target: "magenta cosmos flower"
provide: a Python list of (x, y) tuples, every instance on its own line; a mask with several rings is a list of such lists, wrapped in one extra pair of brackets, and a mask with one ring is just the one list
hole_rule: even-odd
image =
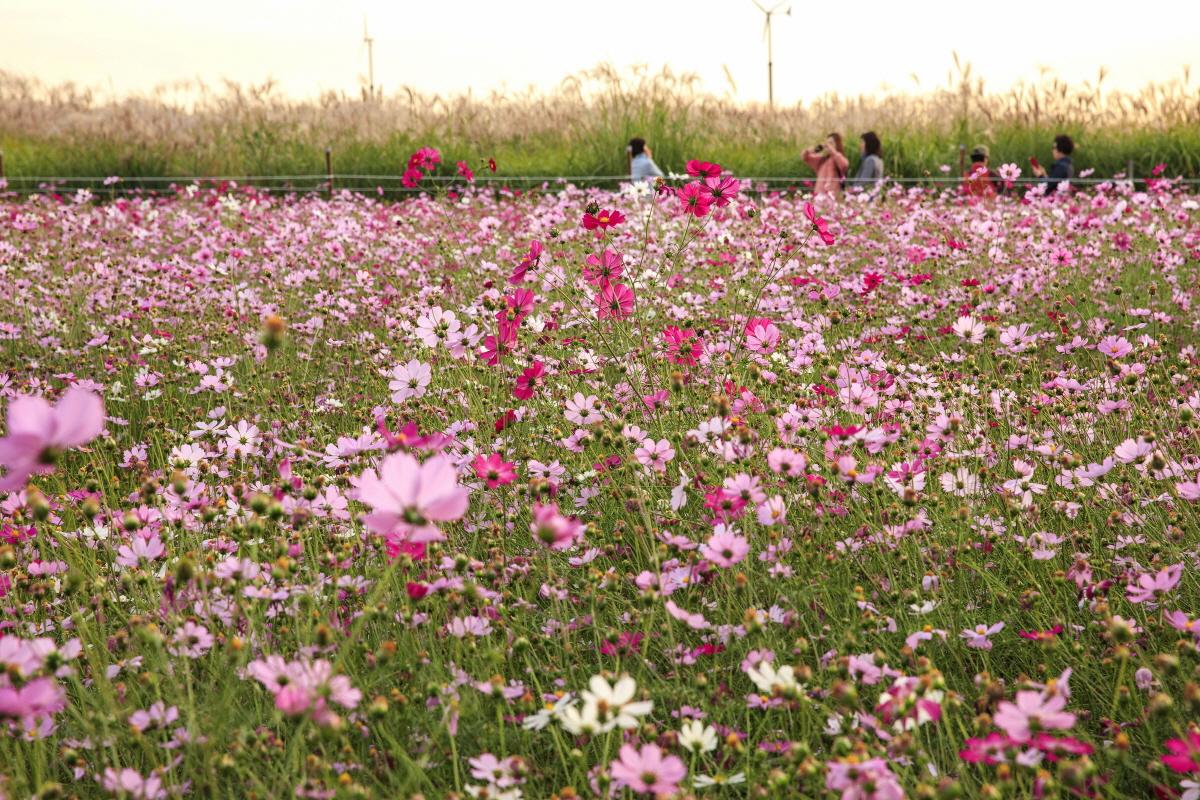
[(450, 522), (460, 519), (465, 513), (468, 505), (468, 489), (459, 485), (457, 472), (449, 458), (437, 455), (422, 463), (406, 453), (394, 453), (383, 460), (378, 471), (369, 468), (361, 475), (358, 498), (374, 510), (363, 518), (367, 528), (391, 541), (429, 542), (446, 538), (435, 523)]
[(665, 755), (657, 745), (651, 744), (643, 745), (639, 751), (631, 744), (625, 744), (620, 751), (619, 758), (611, 764), (612, 778), (618, 787), (628, 788), (635, 792), (653, 794), (657, 796), (674, 794), (678, 789), (678, 784), (686, 776), (687, 770), (682, 760), (673, 755)]
[(609, 318), (622, 319), (629, 316), (632, 312), (634, 304), (634, 294), (626, 285), (618, 283), (604, 286), (594, 299), (597, 310), (597, 315), (599, 319)]
[(48, 474), (53, 471), (53, 463), (61, 451), (86, 444), (98, 436), (104, 428), (105, 413), (101, 399), (91, 391), (80, 387), (71, 387), (53, 407), (43, 397), (27, 396), (15, 398), (9, 403), (7, 419), (7, 435), (0, 439), (0, 465), (6, 469), (0, 481), (0, 493), (22, 489), (31, 474)]
[(512, 482), (516, 476), (513, 463), (504, 461), (502, 456), (497, 452), (485, 457), (481, 454), (477, 455), (472, 464), (473, 469), (478, 477), (484, 481), (490, 490)]
[(1176, 772), (1200, 772), (1200, 732), (1193, 730), (1188, 732), (1185, 739), (1172, 739), (1164, 742), (1169, 754), (1161, 756), (1161, 762)]

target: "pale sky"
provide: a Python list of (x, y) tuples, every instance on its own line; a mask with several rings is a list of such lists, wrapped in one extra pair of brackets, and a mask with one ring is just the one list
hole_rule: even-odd
[[(357, 94), (368, 69), (363, 38), (364, 15), (375, 38), (375, 84), (390, 94), (405, 85), (437, 93), (553, 87), (565, 76), (605, 61), (622, 68), (636, 63), (698, 74), (709, 91), (727, 92), (726, 67), (742, 101), (766, 100), (766, 52), (762, 13), (746, 0), (377, 0), (0, 0), (0, 70), (34, 76), (49, 84), (70, 81), (115, 94), (141, 93), (161, 84), (198, 78), (213, 86), (225, 78), (248, 84), (274, 78), (285, 95), (307, 98), (327, 89)], [(853, 95), (881, 89), (912, 90), (914, 72), (925, 89), (945, 85), (954, 49), (994, 91), (1037, 78), (1043, 66), (1066, 81), (1094, 80), (1101, 65), (1109, 69), (1106, 87), (1126, 89), (1181, 76), (1185, 64), (1200, 72), (1200, 6), (1200, 0), (1139, 0), (1135, 3), (1026, 0), (966, 3), (944, 0), (832, 3), (785, 2), (773, 22), (776, 103), (807, 100), (831, 91)], [(1200, 88), (1200, 74), (1189, 85)]]

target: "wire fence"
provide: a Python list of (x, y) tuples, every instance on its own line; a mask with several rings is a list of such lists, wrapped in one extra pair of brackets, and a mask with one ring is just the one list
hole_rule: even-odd
[[(122, 195), (173, 192), (190, 185), (236, 184), (267, 192), (304, 194), (341, 192), (370, 193), (385, 196), (402, 196), (429, 192), (432, 186), (441, 191), (465, 188), (470, 185), (462, 176), (425, 176), (417, 186), (405, 186), (401, 175), (346, 173), (324, 173), (303, 175), (127, 176), (11, 176), (0, 180), (0, 194), (25, 195), (47, 193), (61, 194), (86, 190), (95, 193)], [(536, 188), (555, 191), (568, 187), (589, 188), (617, 187), (632, 180), (629, 175), (485, 175), (474, 176), (473, 185), (495, 190)], [(743, 191), (754, 192), (808, 189), (815, 182), (813, 176), (739, 176)], [(1127, 182), (1137, 186), (1170, 184), (1185, 186), (1192, 190), (1200, 186), (1200, 178), (1129, 177), (1121, 174), (1110, 177), (1077, 177), (1067, 181), (1072, 185), (1097, 185), (1103, 183)], [(942, 189), (963, 183), (964, 177), (948, 174), (931, 174), (922, 176), (886, 177), (882, 185), (919, 186)], [(1029, 186), (1043, 182), (1041, 178), (1023, 176), (1010, 181), (996, 180), (1016, 186)], [(682, 180), (689, 176), (670, 176)]]

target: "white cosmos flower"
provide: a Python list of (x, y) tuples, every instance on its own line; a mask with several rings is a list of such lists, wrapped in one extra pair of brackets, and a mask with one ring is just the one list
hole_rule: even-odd
[(576, 736), (595, 734), (606, 730), (598, 717), (598, 706), (590, 701), (580, 707), (572, 703), (561, 710), (557, 716), (563, 728), (569, 733)]
[(715, 728), (698, 720), (691, 720), (682, 725), (678, 739), (680, 745), (692, 753), (698, 750), (703, 753), (711, 752), (716, 749), (718, 737)]
[(764, 661), (747, 671), (747, 675), (761, 692), (768, 695), (795, 693), (799, 687), (795, 677), (794, 670), (791, 666), (784, 666), (776, 670), (772, 663)]
[(654, 706), (652, 701), (633, 701), (637, 687), (634, 679), (627, 675), (621, 676), (616, 683), (611, 685), (601, 676), (592, 676), (589, 682), (589, 689), (582, 692), (586, 712), (589, 706), (594, 706), (597, 717), (601, 722), (605, 732), (617, 727), (624, 729), (635, 729), (638, 724), (637, 718), (649, 714)]
[(741, 784), (746, 781), (746, 777), (744, 773), (739, 772), (730, 775), (718, 774), (714, 776), (710, 776), (702, 774), (697, 775), (694, 779), (693, 784), (695, 788), (704, 788), (712, 786), (731, 785)]

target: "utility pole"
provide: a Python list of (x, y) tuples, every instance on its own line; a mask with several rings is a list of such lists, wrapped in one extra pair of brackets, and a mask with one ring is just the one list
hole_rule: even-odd
[[(753, 0), (754, 4), (765, 16), (765, 36), (767, 40), (768, 58), (768, 100), (769, 108), (773, 109), (773, 59), (771, 25), (771, 16), (780, 9), (787, 0), (782, 0), (769, 9), (763, 7), (757, 0)], [(792, 14), (790, 5), (783, 13), (789, 16)]]
[(373, 102), (375, 98), (375, 90), (373, 68), (373, 38), (369, 36), (366, 18), (364, 17), (364, 36), (363, 40), (367, 47), (368, 57), (368, 98)]

